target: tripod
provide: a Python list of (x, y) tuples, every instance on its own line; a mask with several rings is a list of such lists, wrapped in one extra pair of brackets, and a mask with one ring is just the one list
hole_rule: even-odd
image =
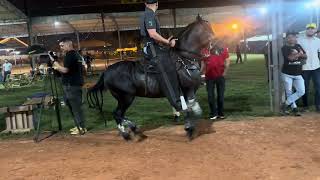
[[(42, 97), (40, 106), (39, 111), (37, 117), (37, 126), (36, 133), (34, 137), (34, 142), (39, 142), (52, 136), (57, 133), (57, 132), (62, 130), (61, 116), (60, 112), (61, 106), (59, 98), (58, 87), (57, 88), (59, 82), (61, 88), (61, 85), (59, 81), (57, 84), (57, 78), (53, 69), (52, 68), (48, 68), (48, 70), (44, 80), (43, 91), (44, 92), (50, 91), (51, 97), (52, 95), (52, 101), (50, 105), (49, 106), (54, 108), (58, 125), (58, 131), (51, 131), (51, 133), (47, 136), (41, 139), (39, 139), (40, 134), (41, 130), (41, 121), (43, 117), (43, 111), (45, 107), (45, 100), (46, 95)], [(51, 126), (52, 124), (52, 117), (51, 119)], [(48, 91), (48, 87), (50, 87), (50, 88)]]

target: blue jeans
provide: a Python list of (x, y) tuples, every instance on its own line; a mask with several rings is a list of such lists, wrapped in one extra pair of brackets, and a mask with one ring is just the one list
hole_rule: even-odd
[(315, 90), (315, 105), (317, 110), (320, 110), (320, 68), (313, 70), (303, 71), (303, 76), (305, 83), (305, 88), (306, 92), (304, 96), (303, 97), (303, 103), (304, 107), (308, 107), (309, 105), (308, 100), (308, 96), (310, 80), (312, 78)]
[[(291, 108), (297, 108), (296, 101), (305, 94), (305, 89), (304, 80), (302, 76), (301, 75), (295, 76), (282, 73), (281, 75), (284, 85), (286, 96), (286, 102), (284, 102), (288, 105), (291, 105)], [(295, 88), (295, 92), (294, 94), (292, 90), (293, 86)]]
[(4, 71), (3, 83), (4, 82), (5, 82), (9, 74), (10, 76), (11, 72), (12, 71)]

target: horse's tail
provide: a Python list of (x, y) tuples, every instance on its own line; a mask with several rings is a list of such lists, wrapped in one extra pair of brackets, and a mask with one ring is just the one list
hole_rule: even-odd
[(104, 80), (104, 74), (106, 73), (102, 73), (97, 83), (92, 87), (88, 89), (87, 96), (87, 101), (90, 109), (91, 108), (95, 108), (98, 109), (102, 114), (103, 100), (103, 90), (104, 90), (108, 89), (105, 87)]

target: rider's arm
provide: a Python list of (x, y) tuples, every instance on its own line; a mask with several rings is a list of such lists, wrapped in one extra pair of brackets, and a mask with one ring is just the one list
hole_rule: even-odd
[(163, 43), (169, 45), (170, 43), (168, 39), (163, 38), (160, 34), (156, 32), (156, 29), (147, 29), (149, 36), (153, 39), (161, 43)]
[(151, 38), (158, 42), (165, 44), (170, 45), (170, 41), (169, 40), (164, 38), (156, 31), (158, 22), (157, 19), (157, 18), (154, 13), (146, 13), (145, 16), (144, 23), (146, 30), (147, 28), (147, 33), (149, 34), (150, 38)]

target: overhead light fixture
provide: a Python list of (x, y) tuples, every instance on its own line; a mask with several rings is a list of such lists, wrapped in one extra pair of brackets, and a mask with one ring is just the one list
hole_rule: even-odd
[(56, 26), (60, 25), (60, 22), (59, 21), (55, 21), (54, 24)]
[(0, 51), (6, 51), (8, 52), (16, 49), (11, 48), (3, 48), (5, 49), (0, 49)]
[(267, 14), (268, 10), (266, 7), (260, 7), (259, 10), (259, 12), (263, 15)]

